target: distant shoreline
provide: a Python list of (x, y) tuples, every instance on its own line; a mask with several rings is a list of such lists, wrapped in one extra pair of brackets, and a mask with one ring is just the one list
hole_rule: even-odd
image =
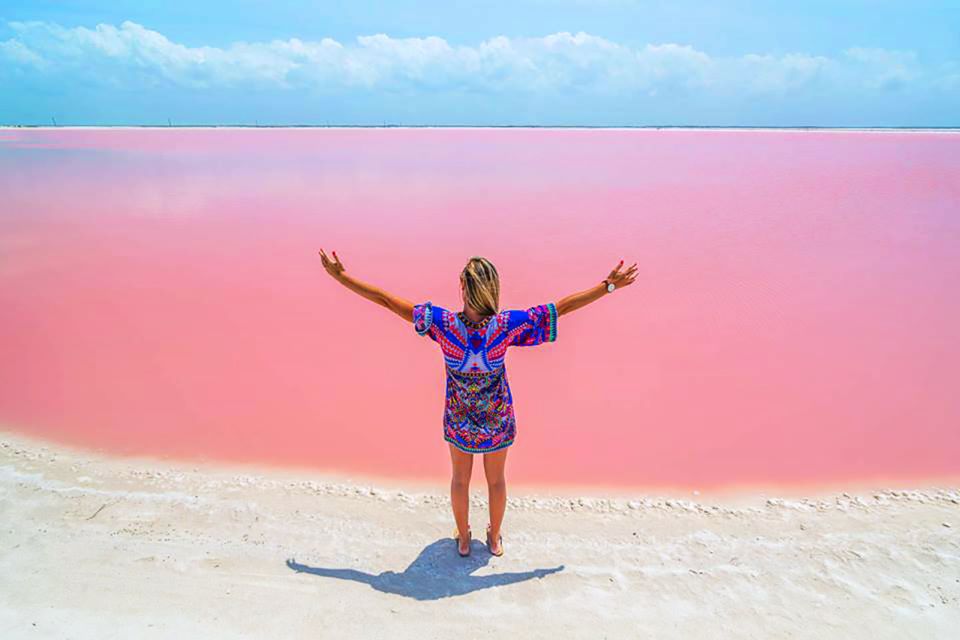
[(644, 125), (631, 126), (539, 125), (332, 125), (254, 125), (234, 124), (212, 125), (59, 125), (34, 125), (0, 124), (0, 130), (97, 130), (160, 129), (164, 130), (251, 129), (277, 130), (282, 129), (469, 129), (587, 130), (636, 131), (659, 130), (702, 131), (767, 131), (784, 132), (805, 131), (828, 132), (902, 132), (955, 133), (960, 132), (960, 126), (954, 127), (830, 127), (808, 126), (766, 127), (740, 126)]

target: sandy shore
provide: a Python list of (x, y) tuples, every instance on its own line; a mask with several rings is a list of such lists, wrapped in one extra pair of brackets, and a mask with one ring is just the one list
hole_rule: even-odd
[(0, 638), (451, 638), (455, 637), (564, 638), (956, 638), (960, 629), (960, 487), (899, 488), (799, 497), (684, 498), (643, 495), (610, 497), (511, 493), (503, 530), (505, 556), (492, 558), (481, 541), (486, 518), (485, 488), (475, 479), (471, 515), (475, 541), (471, 558), (457, 557), (446, 486), (373, 486), (319, 473), (105, 456), (0, 431)]

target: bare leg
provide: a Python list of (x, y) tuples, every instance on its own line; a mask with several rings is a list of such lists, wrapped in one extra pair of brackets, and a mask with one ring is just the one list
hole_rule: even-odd
[(507, 495), (506, 496), (505, 467), (506, 457), (509, 447), (492, 452), (484, 454), (484, 469), (488, 487), (490, 517), (490, 539), (491, 551), (497, 554), (500, 550), (499, 539), (501, 527), (505, 512)]
[(452, 477), (450, 489), (451, 493), (451, 503), (459, 535), (460, 543), (459, 549), (461, 553), (467, 553), (470, 546), (470, 541), (467, 535), (469, 523), (469, 486), (471, 478), (473, 459), (473, 455), (457, 449), (453, 444), (448, 442), (451, 454), (452, 468)]

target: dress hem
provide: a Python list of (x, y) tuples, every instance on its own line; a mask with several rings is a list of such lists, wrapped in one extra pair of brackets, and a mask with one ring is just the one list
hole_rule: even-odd
[(458, 441), (444, 434), (444, 440), (451, 443), (460, 450), (467, 453), (486, 453), (496, 451), (500, 449), (505, 448), (513, 444), (516, 438), (506, 442), (503, 442), (495, 447), (483, 449), (470, 449), (465, 447)]

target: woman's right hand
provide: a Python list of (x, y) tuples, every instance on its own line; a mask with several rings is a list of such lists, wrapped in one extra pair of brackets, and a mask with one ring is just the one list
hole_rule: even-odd
[(608, 282), (612, 282), (617, 289), (630, 285), (636, 278), (636, 262), (624, 271), (619, 271), (623, 265), (623, 260), (621, 260), (615, 268), (610, 273), (606, 278)]
[(329, 275), (338, 280), (340, 279), (345, 269), (335, 251), (333, 252), (334, 260), (330, 259), (321, 248), (319, 252), (323, 266)]

